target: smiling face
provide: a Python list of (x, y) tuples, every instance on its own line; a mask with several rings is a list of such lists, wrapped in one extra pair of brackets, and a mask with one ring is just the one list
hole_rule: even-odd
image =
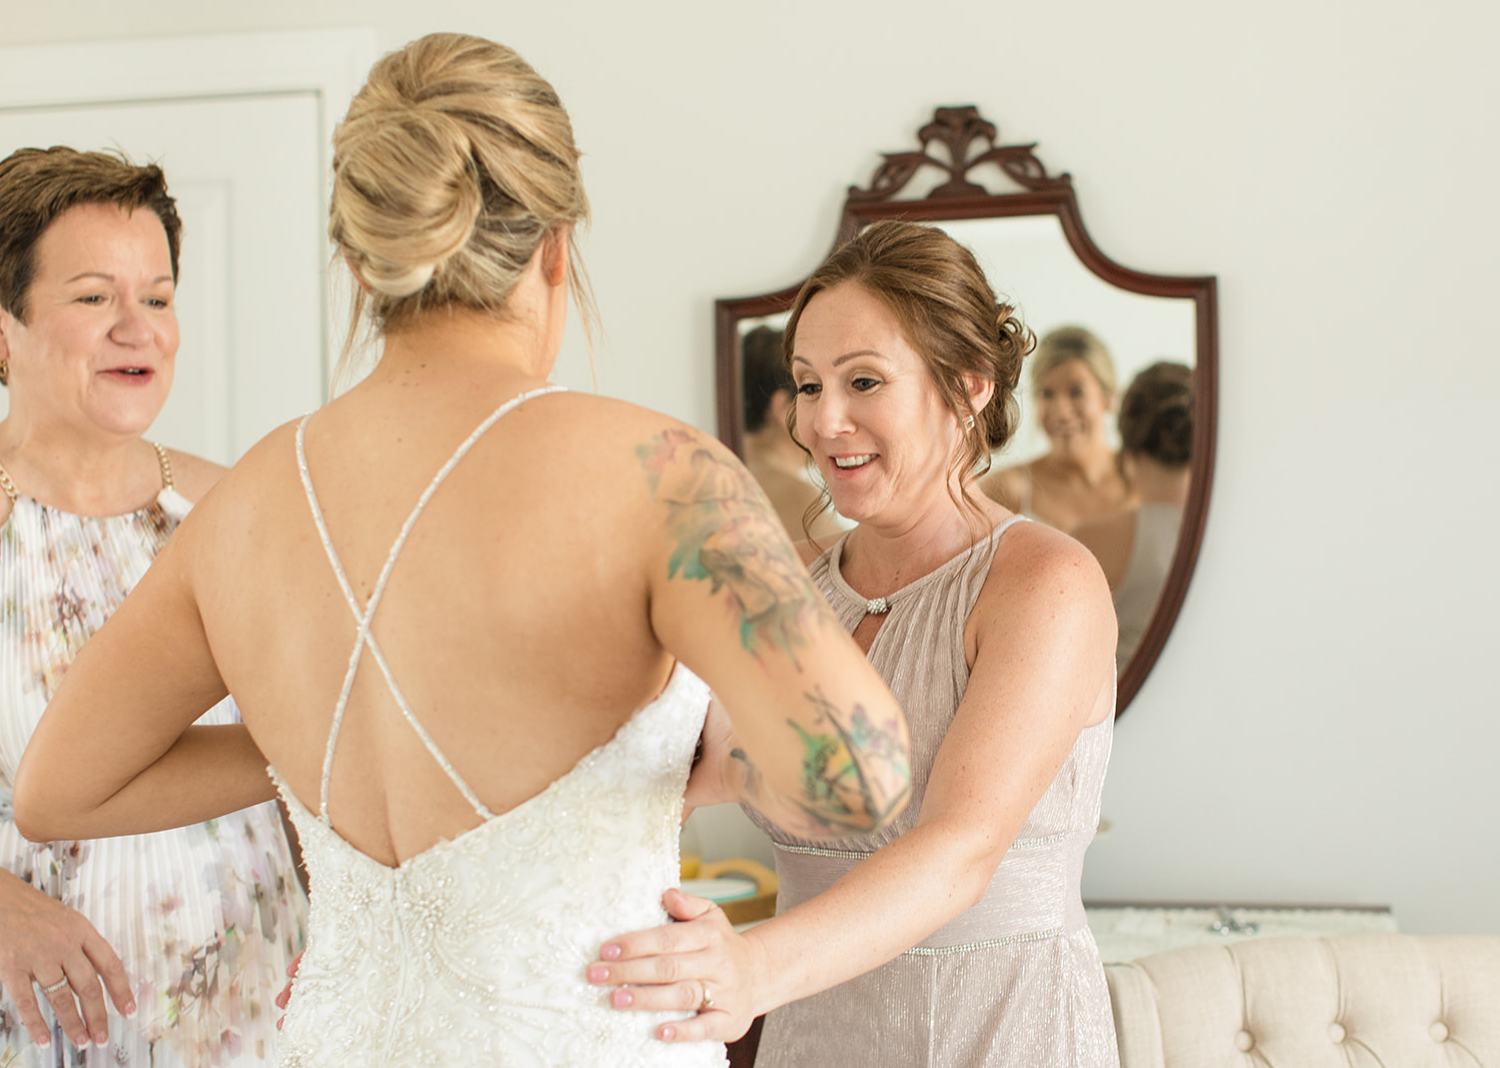
[(0, 310), (0, 355), (9, 359), (11, 415), (36, 423), (59, 422), (80, 433), (139, 436), (152, 424), (169, 394), (179, 337), (170, 251), (161, 220), (147, 208), (128, 213), (115, 205), (88, 204), (67, 210), (49, 226), (35, 245), (35, 275), (25, 299), (26, 323)]
[(898, 527), (916, 522), (934, 508), (956, 508), (947, 486), (961, 442), (959, 420), (943, 402), (921, 355), (911, 346), (894, 314), (882, 301), (858, 283), (843, 282), (813, 296), (797, 321), (792, 369), (796, 388), (796, 429), (799, 440), (810, 450), (839, 513), (857, 522)]
[(1066, 454), (1093, 448), (1106, 441), (1107, 420), (1111, 409), (1111, 399), (1087, 365), (1081, 359), (1069, 359), (1039, 376), (1035, 384), (1035, 397), (1038, 419), (1055, 452)]

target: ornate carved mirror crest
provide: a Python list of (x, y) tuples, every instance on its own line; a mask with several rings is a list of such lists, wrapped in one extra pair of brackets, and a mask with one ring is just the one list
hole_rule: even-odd
[[(1162, 362), (1178, 365), (1173, 371), (1191, 379), (1191, 449), (1185, 495), (1151, 513), (1155, 529), (1168, 531), (1157, 543), (1158, 571), (1132, 635), (1133, 650), (1120, 666), (1118, 709), (1124, 710), (1149, 673), (1174, 624), (1196, 562), (1210, 496), (1216, 435), (1217, 337), (1215, 278), (1161, 276), (1126, 268), (1102, 253), (1084, 228), (1070, 174), (1049, 174), (1030, 144), (999, 144), (996, 127), (971, 106), (941, 108), (917, 133), (918, 149), (885, 153), (867, 188), (848, 189), (834, 248), (877, 220), (899, 218), (940, 226), (975, 253), (1001, 297), (1019, 308), (1022, 318), (1041, 339), (1085, 328), (1112, 356), (1115, 383), (1104, 382), (1114, 407), (1138, 373)], [(773, 293), (716, 301), (718, 418), (720, 439), (743, 456), (756, 435), (747, 431), (746, 383), (745, 338), (759, 326), (779, 329), (801, 283)], [(1029, 366), (1016, 393), (1023, 416), (1017, 435), (993, 459), (994, 470), (1026, 471), (1024, 500), (1003, 502), (1030, 511), (1032, 470), (1043, 470), (1052, 450), (1063, 448), (1039, 415), (1051, 390), (1040, 388)], [(1147, 485), (1144, 474), (1131, 487), (1137, 535), (1147, 529)], [(1128, 614), (1124, 591), (1130, 575), (1144, 573), (1131, 555), (1125, 579), (1115, 590), (1124, 636)], [(996, 174), (1012, 188), (993, 193), (971, 175)], [(1121, 447), (1113, 409), (1105, 416), (1112, 450)], [(1143, 536), (1125, 554), (1151, 547)]]

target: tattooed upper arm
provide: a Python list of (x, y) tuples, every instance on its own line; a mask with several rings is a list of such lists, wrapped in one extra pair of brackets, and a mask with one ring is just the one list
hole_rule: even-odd
[(723, 593), (726, 607), (737, 619), (743, 648), (757, 657), (774, 648), (797, 662), (797, 650), (807, 644), (810, 626), (830, 619), (832, 614), (811, 583), (763, 491), (744, 467), (688, 431), (667, 429), (636, 450), (655, 498), (667, 507), (667, 526), (673, 549), (668, 567), (669, 577), (708, 583), (712, 594)]
[(739, 462), (721, 446), (685, 429), (666, 429), (636, 449), (654, 501), (663, 507), (668, 554), (664, 578), (704, 590), (707, 599), (672, 597), (676, 609), (700, 616), (676, 631), (705, 652), (707, 635), (732, 633), (742, 657), (707, 656), (721, 671), (711, 682), (718, 689), (743, 743), (729, 753), (742, 795), (775, 822), (815, 838), (870, 831), (886, 824), (902, 810), (909, 795), (909, 758), (904, 717), (813, 584), (761, 488)]

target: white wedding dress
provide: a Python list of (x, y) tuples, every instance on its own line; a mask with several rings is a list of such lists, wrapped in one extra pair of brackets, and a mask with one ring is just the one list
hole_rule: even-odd
[[(706, 685), (679, 664), (663, 692), (543, 792), (505, 813), (493, 814), (481, 803), (420, 725), (388, 668), (369, 627), (398, 554), (428, 499), (469, 447), (507, 411), (552, 387), (516, 397), (483, 422), (438, 473), (402, 528), (366, 608), (360, 609), (330, 540), (308, 471), (300, 427), (296, 449), (308, 500), (331, 563), (359, 629), (325, 752), (319, 813), (313, 813), (272, 773), (293, 815), (311, 882), (309, 935), (275, 1059), (282, 1068), (297, 1066), (573, 1066), (719, 1068), (726, 1063), (721, 1043), (668, 1044), (653, 1037), (659, 1024), (682, 1015), (642, 1013), (608, 1008), (605, 989), (588, 985), (584, 972), (608, 938), (667, 922), (660, 895), (679, 881), (677, 845), (683, 788), (708, 701)], [(370, 652), (407, 721), (484, 822), (391, 868), (354, 848), (333, 829), (328, 816), (329, 772), (350, 686), (364, 651)]]

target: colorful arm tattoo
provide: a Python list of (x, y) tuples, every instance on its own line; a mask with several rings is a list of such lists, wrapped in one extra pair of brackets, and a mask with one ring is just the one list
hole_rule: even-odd
[(677, 544), (669, 562), (669, 576), (710, 583), (711, 593), (723, 592), (726, 604), (738, 619), (742, 648), (758, 657), (770, 648), (796, 659), (796, 648), (807, 643), (807, 627), (820, 616), (831, 615), (790, 545), (762, 489), (742, 466), (710, 450), (696, 435), (680, 430), (666, 430), (636, 450), (655, 497), (669, 507), (668, 526)]
[(885, 825), (903, 806), (910, 792), (909, 752), (894, 721), (875, 725), (861, 705), (855, 705), (852, 714), (843, 713), (819, 691), (805, 695), (817, 711), (815, 725), (827, 729), (813, 734), (791, 719), (786, 722), (800, 735), (804, 749), (799, 807), (820, 828), (865, 832)]
[[(820, 838), (832, 829), (864, 834), (885, 825), (900, 809), (910, 794), (909, 754), (894, 721), (878, 727), (857, 704), (846, 727), (836, 707), (819, 692), (805, 695), (818, 712), (815, 725), (828, 729), (814, 734), (792, 719), (786, 721), (803, 742), (800, 794), (793, 802), (799, 815), (805, 818), (807, 833)], [(762, 809), (774, 819), (775, 798), (766, 796), (761, 773), (742, 748), (735, 747), (728, 755), (742, 766), (743, 785), (740, 792), (744, 800)]]

